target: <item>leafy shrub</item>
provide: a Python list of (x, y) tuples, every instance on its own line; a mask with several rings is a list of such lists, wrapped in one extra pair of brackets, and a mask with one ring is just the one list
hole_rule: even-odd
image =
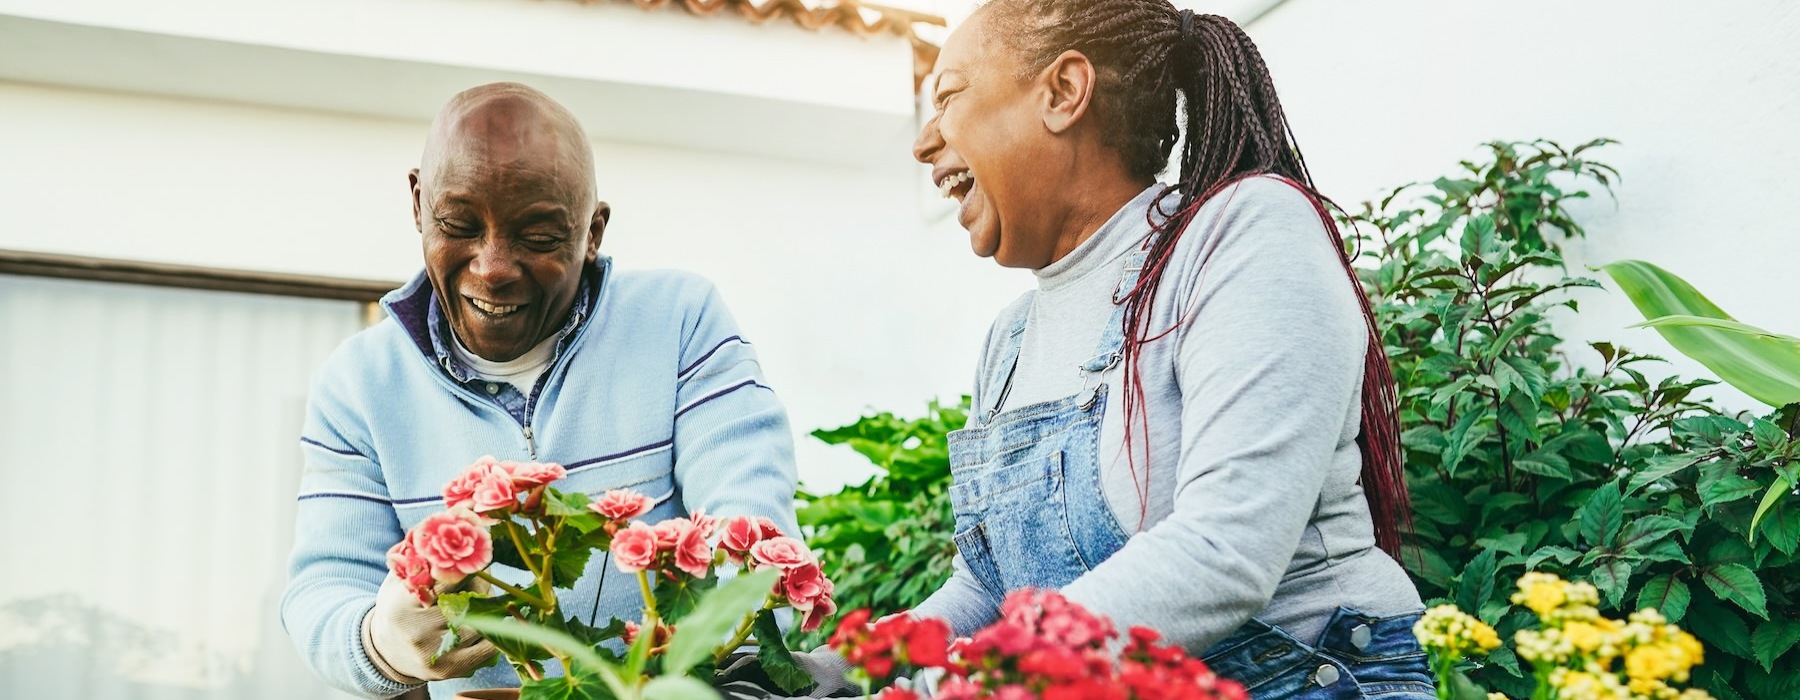
[[(808, 544), (819, 553), (824, 571), (836, 584), (836, 599), (841, 610), (867, 608), (882, 614), (915, 607), (949, 578), (955, 549), (952, 539), (954, 518), (948, 495), (950, 480), (947, 434), (964, 426), (970, 399), (965, 396), (958, 406), (944, 406), (933, 400), (922, 418), (901, 418), (887, 412), (866, 416), (847, 426), (813, 431), (812, 436), (832, 445), (846, 445), (868, 459), (879, 471), (867, 481), (828, 495), (800, 494), (806, 505), (797, 513), (801, 526), (808, 531)], [(795, 648), (808, 648), (824, 642), (823, 633), (797, 635)]]
[[(1798, 455), (1793, 408), (1767, 419), (1738, 420), (1690, 397), (1706, 380), (1649, 379), (1640, 368), (1659, 360), (1604, 343), (1593, 344), (1584, 364), (1569, 355), (1548, 321), (1556, 308), (1579, 309), (1574, 291), (1599, 284), (1567, 273), (1560, 254), (1561, 243), (1584, 233), (1565, 208), (1567, 201), (1588, 196), (1584, 186), (1608, 187), (1618, 173), (1588, 155), (1611, 141), (1597, 140), (1568, 150), (1552, 142), (1490, 143), (1485, 162), (1464, 162), (1457, 176), (1399, 188), (1377, 205), (1365, 204), (1347, 241), (1357, 249), (1400, 389), (1401, 420), (1416, 521), (1404, 561), (1428, 598), (1452, 602), (1498, 628), (1505, 640), (1532, 620), (1509, 607), (1496, 582), (1515, 580), (1527, 570), (1540, 569), (1594, 582), (1606, 611), (1629, 612), (1633, 606), (1656, 606), (1718, 651), (1698, 673), (1699, 684), (1721, 698), (1800, 698), (1800, 611), (1794, 554), (1800, 539), (1800, 508), (1775, 509), (1758, 526), (1764, 537), (1748, 541), (1755, 500)], [(1532, 690), (1511, 647), (1501, 647), (1473, 674), (1481, 684), (1521, 696)]]

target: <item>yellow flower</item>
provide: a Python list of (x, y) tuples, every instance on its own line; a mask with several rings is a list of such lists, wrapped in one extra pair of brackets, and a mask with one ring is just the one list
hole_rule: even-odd
[(1512, 603), (1526, 606), (1542, 618), (1563, 605), (1567, 601), (1566, 584), (1555, 575), (1537, 572), (1528, 572), (1518, 580), (1518, 592), (1511, 597)]
[(1414, 635), (1423, 647), (1443, 657), (1460, 658), (1469, 654), (1484, 654), (1499, 646), (1499, 638), (1495, 630), (1479, 620), (1462, 612), (1452, 605), (1439, 605), (1428, 610), (1414, 626)]
[(1679, 672), (1684, 671), (1676, 654), (1672, 654), (1669, 647), (1657, 644), (1634, 647), (1625, 655), (1625, 666), (1627, 675), (1634, 680), (1649, 680), (1662, 681), (1670, 679)]
[(1489, 692), (1486, 697), (1486, 700), (1512, 700), (1502, 693), (1498, 692)]

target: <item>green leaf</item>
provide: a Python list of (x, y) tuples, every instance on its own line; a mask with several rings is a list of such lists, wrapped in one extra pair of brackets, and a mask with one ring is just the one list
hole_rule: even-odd
[(1621, 552), (1629, 553), (1635, 550), (1646, 550), (1652, 545), (1674, 533), (1692, 529), (1686, 524), (1669, 516), (1659, 515), (1650, 515), (1635, 519), (1626, 527), (1617, 544)]
[(1623, 524), (1624, 516), (1622, 498), (1619, 483), (1615, 481), (1595, 489), (1590, 496), (1588, 501), (1578, 512), (1580, 535), (1591, 546), (1600, 546), (1610, 543), (1618, 533)]
[[(1715, 322), (1735, 320), (1680, 277), (1644, 261), (1623, 261), (1603, 267), (1663, 337), (1679, 351), (1706, 366), (1726, 382), (1758, 400), (1777, 407), (1800, 401), (1800, 340), (1772, 334), (1750, 326), (1734, 327)], [(1670, 316), (1696, 317), (1700, 319), (1663, 319)]]
[[(1777, 476), (1770, 488), (1764, 494), (1752, 519), (1749, 541), (1754, 544), (1758, 527), (1767, 513), (1788, 494), (1788, 490), (1791, 486), (1785, 477)], [(1792, 545), (1785, 551), (1792, 552)]]
[(603, 676), (579, 667), (563, 676), (549, 677), (538, 680), (525, 679), (521, 686), (520, 700), (595, 700), (599, 698), (611, 698), (619, 696), (609, 692)]
[(1761, 488), (1758, 483), (1739, 474), (1737, 464), (1722, 462), (1703, 467), (1698, 485), (1698, 493), (1707, 506), (1714, 507), (1749, 498), (1756, 495)]
[(550, 516), (563, 517), (590, 515), (595, 514), (588, 509), (590, 499), (586, 494), (578, 491), (565, 493), (554, 489), (547, 489), (543, 502), (545, 514)]
[[(1689, 613), (1686, 617), (1686, 627), (1710, 645), (1735, 656), (1746, 659), (1754, 659), (1750, 638), (1750, 629), (1739, 614), (1714, 602), (1707, 596), (1695, 596), (1690, 604)], [(1707, 665), (1713, 665), (1710, 657)]]
[(1626, 494), (1634, 493), (1644, 487), (1685, 470), (1698, 462), (1705, 457), (1705, 453), (1680, 453), (1682, 454), (1660, 455), (1650, 459), (1643, 467), (1633, 470), (1626, 489)]
[(1521, 554), (1527, 540), (1527, 535), (1522, 532), (1515, 532), (1495, 537), (1485, 537), (1477, 540), (1476, 545), (1495, 552), (1516, 555)]
[(1452, 670), (1450, 674), (1450, 682), (1451, 700), (1485, 700), (1488, 696), (1487, 692), (1479, 686), (1460, 670)]
[(1648, 580), (1641, 589), (1637, 601), (1638, 608), (1655, 608), (1672, 623), (1678, 622), (1685, 616), (1690, 600), (1691, 595), (1687, 584), (1671, 573), (1664, 573)]
[(682, 618), (664, 656), (663, 668), (666, 673), (685, 673), (708, 658), (715, 647), (748, 615), (761, 606), (776, 583), (780, 571), (769, 569), (741, 575), (721, 585), (706, 596), (689, 614)]
[[(523, 622), (510, 618), (479, 616), (471, 616), (464, 619), (462, 624), (477, 631), (490, 640), (510, 639), (557, 651), (600, 675), (617, 695), (624, 696), (628, 691), (617, 677), (616, 668), (607, 662), (590, 647), (568, 634), (548, 627)], [(647, 638), (653, 635), (642, 635)]]
[(705, 683), (690, 676), (680, 676), (666, 675), (652, 679), (643, 689), (642, 700), (717, 700), (721, 696)]
[(1733, 689), (1731, 683), (1726, 675), (1713, 670), (1704, 676), (1705, 682), (1701, 684), (1703, 688), (1712, 694), (1716, 700), (1747, 700)]
[(1484, 549), (1472, 559), (1459, 578), (1456, 594), (1456, 604), (1463, 610), (1478, 613), (1493, 595), (1497, 570), (1497, 556), (1493, 549)]
[(758, 643), (757, 657), (763, 671), (787, 694), (797, 694), (814, 684), (814, 680), (808, 672), (797, 665), (788, 648), (782, 641), (782, 635), (772, 610), (759, 611), (753, 627)]
[(1764, 588), (1753, 570), (1743, 565), (1734, 563), (1710, 567), (1701, 571), (1700, 577), (1719, 598), (1736, 604), (1740, 607), (1760, 617), (1768, 619)]
[[(1800, 546), (1800, 508), (1790, 502), (1784, 506), (1774, 507), (1761, 522), (1760, 531), (1767, 535), (1768, 541), (1785, 554), (1793, 555)], [(1786, 479), (1778, 479), (1777, 484), (1781, 484)]]
[(1540, 548), (1527, 559), (1526, 569), (1536, 570), (1545, 560), (1554, 560), (1566, 567), (1581, 555), (1576, 550), (1562, 546), (1555, 545)]
[(1618, 556), (1604, 556), (1597, 561), (1592, 571), (1592, 583), (1604, 596), (1609, 607), (1617, 608), (1627, 590), (1634, 563), (1629, 560)]
[(1772, 671), (1774, 661), (1800, 642), (1800, 622), (1787, 620), (1776, 620), (1760, 624), (1751, 638), (1751, 646), (1757, 660), (1766, 671)]

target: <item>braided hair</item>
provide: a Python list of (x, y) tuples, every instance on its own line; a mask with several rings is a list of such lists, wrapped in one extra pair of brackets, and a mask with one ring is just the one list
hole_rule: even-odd
[[(1172, 215), (1148, 217), (1156, 234), (1138, 284), (1127, 296), (1124, 393), (1127, 461), (1137, 479), (1136, 460), (1130, 456), (1134, 429), (1149, 430), (1139, 360), (1143, 346), (1174, 331), (1149, 327), (1161, 278), (1181, 235), (1204, 202), (1241, 179), (1271, 175), (1300, 190), (1312, 202), (1349, 277), (1365, 319), (1368, 341), (1361, 394), (1361, 429), (1357, 439), (1362, 457), (1362, 480), (1380, 548), (1399, 557), (1402, 528), (1410, 529), (1410, 508), (1398, 438), (1395, 383), (1368, 298), (1350, 264), (1326, 199), (1315, 189), (1278, 99), (1269, 72), (1251, 38), (1229, 19), (1177, 9), (1167, 0), (990, 0), (979, 10), (993, 35), (1019, 58), (1021, 80), (1036, 75), (1066, 50), (1081, 51), (1093, 65), (1096, 77), (1091, 103), (1104, 144), (1118, 151), (1131, 177), (1153, 181), (1166, 167), (1175, 144), (1184, 143), (1179, 164), (1179, 203)], [(1140, 486), (1141, 507), (1147, 508), (1147, 495)], [(1148, 484), (1147, 461), (1141, 483)]]

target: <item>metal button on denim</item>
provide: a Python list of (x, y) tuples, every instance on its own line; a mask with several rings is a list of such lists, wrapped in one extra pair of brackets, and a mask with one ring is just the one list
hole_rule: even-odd
[(1319, 687), (1327, 687), (1337, 682), (1340, 678), (1340, 672), (1332, 665), (1326, 664), (1319, 667), (1314, 673), (1313, 680)]
[(1352, 644), (1358, 651), (1366, 650), (1372, 639), (1372, 630), (1367, 624), (1360, 624), (1351, 630), (1350, 640)]
[(499, 390), (500, 386), (496, 383), (491, 382), (486, 384), (486, 391), (490, 394), (496, 394)]

